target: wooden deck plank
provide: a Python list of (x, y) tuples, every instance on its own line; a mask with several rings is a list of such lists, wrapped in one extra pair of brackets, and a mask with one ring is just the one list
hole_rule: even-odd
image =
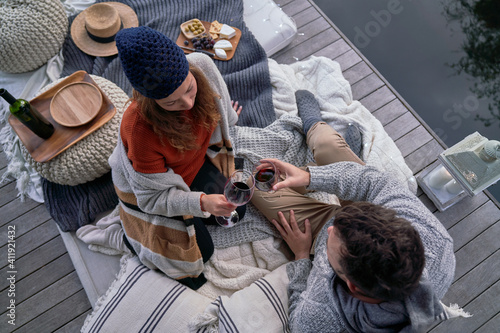
[(457, 204), (449, 208), (443, 212), (436, 212), (435, 215), (448, 230), (450, 228), (461, 220), (465, 218), (475, 210), (479, 207), (486, 203), (490, 199), (483, 193), (479, 193), (478, 195), (471, 197), (467, 197), (460, 202), (460, 204)]
[[(349, 48), (348, 51), (343, 53), (333, 59), (340, 64), (342, 70), (344, 71), (348, 69), (363, 60), (353, 50)], [(328, 55), (323, 54), (323, 50), (317, 52), (316, 55), (319, 56), (325, 56), (330, 57), (338, 51), (343, 52), (345, 47), (349, 47), (349, 45), (342, 39), (335, 42), (334, 44), (340, 43), (342, 44), (337, 47), (332, 51), (327, 54)], [(328, 47), (324, 49), (326, 50), (330, 48)]]
[(444, 150), (442, 146), (435, 140), (431, 140), (431, 141), (421, 147), (407, 156), (405, 157), (405, 161), (410, 168), (415, 175), (431, 163), (435, 161), (438, 155)]
[(382, 87), (374, 91), (368, 95), (364, 97), (359, 100), (372, 114), (374, 113), (387, 104), (396, 99), (396, 96), (392, 92), (387, 86), (382, 86)]
[[(1, 189), (5, 186), (10, 185), (8, 184), (14, 183), (14, 179), (13, 179), (9, 177), (9, 178), (4, 179), (3, 182), (0, 183), (0, 189)], [(7, 170), (6, 166), (5, 168), (0, 168), (0, 176), (3, 176), (4, 174)], [(0, 153), (0, 156), (5, 156), (4, 154)]]
[[(30, 298), (16, 306), (16, 328), (18, 329), (43, 313), (49, 310), (69, 297), (82, 289), (82, 286), (75, 271), (61, 279), (42, 291), (30, 297)], [(6, 325), (5, 321), (0, 321), (0, 332), (7, 332), (5, 325)]]
[(10, 222), (1, 227), (0, 228), (0, 248), (6, 245), (9, 239), (7, 236), (8, 234), (9, 228), (13, 230), (15, 229), (15, 233), (16, 239), (24, 235), (43, 223), (51, 219), (44, 205), (38, 205), (21, 216), (16, 218)]
[[(469, 318), (457, 318), (443, 322), (431, 331), (432, 333), (465, 332), (472, 332), (482, 326), (483, 323), (493, 317), (500, 312), (500, 302), (498, 302), (498, 295), (500, 295), (500, 251), (496, 251), (498, 252), (482, 263), (480, 267), (471, 274), (463, 279), (468, 279), (460, 284), (451, 286), (449, 293), (443, 298), (443, 303), (448, 304), (448, 296), (453, 302), (469, 303), (464, 306), (464, 310), (469, 312), (474, 315)], [(484, 285), (489, 283), (488, 289), (484, 291)], [(475, 299), (475, 295), (480, 295), (476, 298)]]
[[(298, 14), (302, 13), (306, 10), (311, 8), (310, 4), (306, 1), (290, 1), (286, 3), (279, 6), (287, 13), (287, 14), (295, 19), (296, 18)], [(315, 14), (318, 15), (319, 17), (319, 14)], [(296, 24), (298, 25), (297, 21)]]
[[(20, 303), (49, 286), (70, 273), (75, 269), (68, 253), (66, 253), (40, 268), (22, 279), (18, 279), (16, 282), (16, 303)], [(7, 293), (9, 289), (6, 289), (0, 293), (0, 299), (4, 300), (8, 299)], [(6, 312), (3, 307), (1, 312)]]
[[(79, 332), (85, 318), (90, 311), (91, 307), (84, 290), (82, 288), (56, 305), (19, 328), (16, 332), (22, 333), (41, 332)], [(62, 329), (67, 323), (69, 317), (76, 321), (70, 326), (66, 326), (66, 329)]]
[[(498, 237), (500, 234), (500, 222), (497, 222), (491, 226), (475, 238), (474, 241), (468, 243), (455, 253), (456, 260), (457, 264), (455, 272), (455, 278), (457, 279), (462, 277), (467, 274), (484, 260), (494, 253), (499, 250)], [(464, 284), (463, 288), (468, 288), (468, 286)]]
[(404, 104), (398, 99), (394, 99), (388, 103), (378, 109), (372, 113), (384, 126), (399, 117), (408, 112), (408, 110)]
[[(3, 212), (2, 206), (16, 199), (18, 192), (16, 188), (16, 183), (13, 181), (7, 183), (5, 183), (4, 186), (0, 187), (2, 195), (0, 198), (0, 208)], [(2, 174), (0, 170), (0, 175)]]
[[(478, 330), (474, 333), (488, 333), (495, 332), (500, 326), (500, 313), (495, 316), (486, 322), (485, 324), (478, 328)], [(500, 293), (500, 291), (497, 291), (497, 297)]]
[[(34, 228), (32, 232), (28, 233), (16, 238), (16, 255), (17, 261), (25, 255), (52, 239), (60, 235), (59, 233), (53, 221), (54, 220), (49, 220)], [(0, 247), (0, 253), (6, 253), (6, 249), (7, 245), (3, 245), (5, 246)], [(7, 264), (2, 263), (2, 270)]]
[(296, 62), (297, 60), (301, 60), (305, 59), (309, 56), (322, 49), (328, 45), (334, 42), (340, 38), (339, 34), (334, 30), (334, 29), (330, 28), (308, 39), (304, 42), (300, 44), (299, 43), (300, 47), (288, 50), (286, 52), (278, 54), (272, 57), (279, 63), (284, 64), (290, 64)]
[[(6, 171), (6, 166), (7, 168), (8, 163), (7, 159), (0, 159), (0, 171)], [(2, 148), (2, 153), (3, 151), (3, 146)], [(3, 172), (2, 173), (3, 175)]]
[(421, 124), (412, 116), (411, 112), (407, 112), (385, 125), (384, 128), (391, 138), (395, 141), (402, 137), (411, 131), (419, 126)]
[(359, 100), (368, 95), (379, 88), (381, 88), (385, 84), (380, 78), (377, 74), (373, 73), (362, 80), (357, 82), (351, 87), (353, 94), (353, 100)]
[(432, 140), (432, 135), (428, 133), (424, 126), (419, 125), (414, 129), (404, 135), (396, 140), (395, 141), (396, 145), (399, 149), (404, 158), (409, 155), (409, 154), (427, 143)]
[[(27, 276), (45, 265), (60, 256), (67, 252), (61, 237), (59, 234), (59, 236), (47, 242), (28, 255), (21, 257), (16, 260), (16, 266), (19, 267), (16, 277), (19, 280)], [(0, 279), (0, 290), (3, 290), (9, 286), (7, 279)]]
[(427, 208), (430, 211), (434, 213), (437, 209), (434, 204), (428, 196), (425, 193), (418, 196), (419, 199)]
[(367, 64), (363, 62), (360, 62), (343, 72), (343, 75), (346, 80), (352, 85), (360, 81), (364, 78), (373, 73), (371, 69)]
[(83, 313), (79, 316), (75, 318), (71, 321), (62, 327), (54, 331), (54, 333), (70, 333), (79, 332), (83, 325), (87, 317), (92, 311), (90, 308), (89, 310)]
[(0, 227), (15, 219), (21, 215), (25, 213), (39, 205), (39, 203), (30, 199), (26, 199), (23, 203), (21, 200), (13, 200), (1, 207), (2, 213), (0, 219)]
[[(320, 17), (320, 14), (313, 8), (309, 7), (307, 8), (299, 11), (296, 15), (293, 15), (294, 20), (298, 29), (299, 29), (308, 23), (311, 22)], [(282, 9), (287, 11), (285, 12), (290, 12), (289, 9), (291, 8), (295, 8), (290, 5), (285, 5), (287, 6)], [(292, 2), (295, 4), (296, 2), (297, 1)]]
[(294, 39), (287, 47), (279, 51), (284, 54), (286, 51), (294, 48), (298, 45), (306, 41), (312, 36), (320, 33), (330, 28), (330, 25), (319, 17), (314, 20), (306, 24), (302, 27), (298, 29), (297, 35)]
[(467, 244), (469, 242), (495, 223), (500, 217), (496, 214), (498, 210), (494, 204), (490, 200), (483, 205), (449, 229), (448, 230), (454, 241), (454, 250), (457, 251)]
[(273, 1), (280, 7), (282, 7), (289, 3), (295, 1), (293, 0), (275, 0), (277, 1)]
[(355, 64), (360, 63), (361, 59), (354, 53), (350, 52), (350, 47), (343, 39), (339, 39), (334, 42), (321, 49), (314, 53), (314, 56), (322, 56), (337, 61), (340, 65), (342, 70), (344, 71), (350, 68)]

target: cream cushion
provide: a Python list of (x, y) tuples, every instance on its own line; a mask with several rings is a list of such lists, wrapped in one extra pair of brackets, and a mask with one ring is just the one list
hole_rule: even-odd
[(65, 39), (68, 29), (68, 19), (61, 0), (1, 0), (0, 5), (0, 70), (9, 73), (20, 73), (32, 71), (40, 67), (59, 52)]

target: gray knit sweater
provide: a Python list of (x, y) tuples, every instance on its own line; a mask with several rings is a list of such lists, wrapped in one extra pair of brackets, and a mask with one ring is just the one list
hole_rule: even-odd
[[(200, 201), (201, 192), (192, 192), (179, 174), (175, 174), (171, 169), (164, 173), (145, 174), (134, 170), (120, 138), (116, 147), (108, 160), (112, 170), (113, 183), (119, 191), (133, 194), (142, 213), (134, 212), (121, 202), (122, 209), (149, 223), (148, 225), (160, 226), (188, 233), (190, 237), (194, 232), (194, 226), (186, 226), (184, 222), (169, 217), (188, 215), (206, 217), (210, 214), (201, 210)], [(201, 69), (213, 89), (221, 97), (215, 101), (221, 118), (210, 139), (210, 144), (216, 144), (222, 141), (230, 141), (229, 127), (234, 125), (239, 118), (232, 107), (230, 97), (225, 83), (220, 73), (211, 58), (201, 53), (192, 53), (186, 57), (191, 65)], [(142, 263), (152, 269), (159, 269), (167, 275), (174, 278), (179, 278), (188, 274), (197, 276), (203, 271), (203, 263), (201, 259), (193, 262), (174, 260), (169, 257), (150, 248), (146, 239), (158, 239), (154, 227), (149, 227), (142, 233), (143, 239), (127, 238), (130, 242)], [(209, 148), (206, 155), (213, 158), (219, 155), (229, 155), (222, 151), (215, 151)], [(178, 244), (171, 247), (180, 253), (184, 250)], [(127, 234), (127, 226), (124, 230)]]
[(419, 332), (441, 315), (443, 309), (439, 302), (451, 284), (454, 276), (455, 262), (452, 239), (442, 225), (417, 198), (391, 177), (370, 166), (364, 166), (351, 162), (342, 162), (325, 166), (309, 167), (311, 178), (309, 189), (328, 192), (337, 194), (341, 199), (357, 201), (368, 201), (395, 210), (399, 216), (408, 220), (418, 231), (425, 247), (426, 263), (420, 285), (413, 295), (401, 302), (384, 302), (380, 304), (368, 304), (350, 296), (338, 283), (339, 279), (329, 264), (326, 253), (327, 234), (325, 229), (333, 223), (333, 219), (328, 222), (317, 237), (314, 261), (303, 259), (288, 264), (287, 271), (290, 281), (290, 325), (293, 332), (389, 332), (396, 331)]

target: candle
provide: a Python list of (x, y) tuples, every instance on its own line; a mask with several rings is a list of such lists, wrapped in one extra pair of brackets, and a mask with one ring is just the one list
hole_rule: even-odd
[(428, 184), (432, 187), (436, 189), (440, 189), (446, 184), (453, 179), (453, 178), (443, 165), (441, 165), (432, 171), (429, 175)]
[(448, 193), (453, 194), (458, 194), (463, 191), (462, 187), (460, 185), (457, 181), (453, 179), (447, 183), (446, 183), (444, 187)]

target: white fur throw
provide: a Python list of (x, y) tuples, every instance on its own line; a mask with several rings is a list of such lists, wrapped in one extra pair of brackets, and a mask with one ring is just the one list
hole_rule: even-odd
[(339, 63), (325, 57), (311, 56), (305, 60), (288, 65), (282, 65), (269, 58), (269, 66), (271, 82), (273, 89), (273, 101), (278, 118), (285, 114), (298, 115), (294, 92), (300, 89), (307, 89), (314, 94), (320, 105), (322, 119), (344, 136), (349, 123), (356, 123), (362, 132), (362, 142), (363, 150), (362, 159), (368, 164), (390, 173), (396, 178), (407, 185), (411, 192), (416, 193), (417, 184), (412, 172), (406, 164), (402, 155), (397, 146), (384, 129), (382, 125), (359, 101), (353, 100), (350, 84), (343, 76)]

